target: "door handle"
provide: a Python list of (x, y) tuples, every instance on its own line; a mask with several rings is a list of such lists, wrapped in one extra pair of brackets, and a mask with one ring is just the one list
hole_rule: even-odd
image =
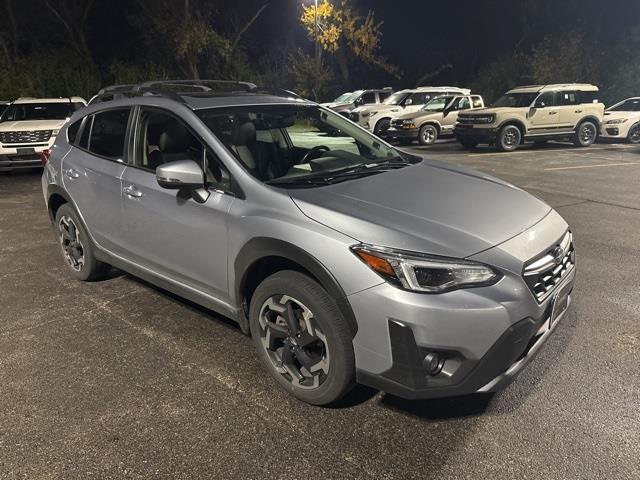
[(65, 171), (65, 175), (68, 179), (72, 180), (77, 179), (80, 177), (80, 172), (72, 168), (69, 169)]
[(583, 112), (583, 110), (575, 110), (575, 114), (576, 112), (578, 114)]
[(129, 185), (123, 189), (123, 192), (128, 196), (134, 198), (138, 198), (142, 197), (142, 192), (139, 190), (133, 185)]
[(555, 115), (559, 112), (555, 111), (551, 111), (550, 110), (549, 115)]

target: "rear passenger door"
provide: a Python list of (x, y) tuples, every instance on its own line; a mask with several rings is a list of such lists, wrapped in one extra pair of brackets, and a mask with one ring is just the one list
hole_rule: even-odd
[[(127, 258), (138, 265), (173, 281), (219, 299), (228, 299), (227, 270), (227, 214), (235, 197), (228, 193), (229, 175), (217, 158), (187, 126), (181, 119), (164, 110), (142, 107), (137, 115), (132, 163), (123, 174), (122, 181), (123, 228), (126, 240)], [(155, 173), (156, 167), (177, 160), (193, 160), (204, 169), (210, 195), (205, 203), (198, 203), (191, 196), (189, 192), (162, 188), (157, 182)]]
[(62, 180), (65, 188), (71, 197), (91, 235), (100, 248), (116, 253), (122, 253), (121, 218), (121, 193), (120, 178), (126, 167), (126, 144), (128, 140), (129, 125), (131, 108), (121, 108), (106, 110), (84, 118), (72, 143), (73, 147), (62, 161)]
[(561, 91), (557, 93), (557, 100), (559, 115), (559, 122), (562, 127), (566, 127), (566, 129), (573, 129), (581, 119), (583, 115), (579, 97), (577, 91)]

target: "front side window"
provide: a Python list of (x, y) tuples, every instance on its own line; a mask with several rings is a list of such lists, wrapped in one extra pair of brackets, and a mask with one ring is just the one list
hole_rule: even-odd
[(544, 92), (538, 96), (535, 102), (535, 108), (543, 108), (555, 106), (557, 105), (556, 100), (556, 92)]
[(12, 104), (6, 109), (2, 116), (2, 121), (16, 121), (39, 120), (63, 120), (69, 118), (77, 110), (85, 106), (81, 103), (68, 103), (34, 103)]
[(119, 161), (123, 161), (125, 148), (125, 142), (127, 129), (130, 113), (130, 109), (117, 109), (96, 113), (93, 117), (93, 124), (91, 130), (88, 148), (90, 152), (103, 157)]
[(634, 112), (640, 112), (640, 98), (635, 98), (637, 99), (632, 99), (626, 100), (615, 105), (609, 108), (608, 111)]
[(508, 93), (504, 95), (493, 104), (494, 107), (505, 107), (516, 108), (527, 107), (531, 106), (531, 105), (538, 95), (537, 93), (534, 92), (530, 93)]
[(197, 112), (205, 124), (221, 141), (244, 168), (261, 181), (276, 184), (292, 184), (301, 183), (308, 187), (316, 186), (321, 180), (311, 182), (311, 178), (332, 177), (343, 171), (360, 168), (364, 171), (375, 165), (410, 161), (415, 158), (405, 154), (382, 142), (376, 137), (350, 123), (340, 115), (316, 106), (266, 105), (227, 109), (208, 109)]
[(191, 160), (197, 163), (204, 171), (207, 184), (223, 190), (228, 190), (229, 184), (229, 175), (217, 158), (191, 131), (181, 120), (165, 112), (153, 109), (142, 109), (140, 116), (138, 140), (136, 147), (135, 166), (154, 172), (159, 166), (173, 161), (186, 160)]
[(453, 111), (464, 110), (471, 108), (469, 97), (457, 97), (452, 101), (450, 107), (449, 105), (449, 109)]
[(364, 94), (363, 94), (358, 101), (359, 103), (364, 104), (371, 104), (376, 103), (376, 96), (374, 92), (369, 92)]
[(416, 105), (423, 105), (427, 103), (433, 96), (432, 94), (424, 92), (418, 92), (411, 94), (411, 95), (408, 100), (407, 104)]

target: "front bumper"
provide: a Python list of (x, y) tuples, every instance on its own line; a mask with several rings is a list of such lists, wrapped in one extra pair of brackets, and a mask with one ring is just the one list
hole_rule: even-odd
[(390, 127), (384, 134), (384, 138), (399, 139), (417, 139), (419, 133), (419, 129), (415, 128), (409, 129), (399, 129), (394, 127)]
[(600, 130), (600, 136), (603, 138), (608, 138), (623, 139), (627, 137), (629, 129), (629, 127), (623, 124), (616, 124), (612, 125), (602, 124)]
[(0, 144), (0, 171), (8, 171), (41, 167), (41, 152), (52, 147), (56, 137), (52, 137), (47, 143), (29, 144), (21, 144), (17, 145), (9, 144)]
[(475, 141), (479, 143), (494, 143), (496, 140), (498, 132), (496, 128), (490, 127), (482, 127), (471, 125), (463, 125), (457, 124), (454, 129), (454, 135), (457, 141), (466, 140)]

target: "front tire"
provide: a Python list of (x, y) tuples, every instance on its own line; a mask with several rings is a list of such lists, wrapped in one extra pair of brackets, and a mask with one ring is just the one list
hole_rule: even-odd
[(497, 139), (496, 146), (499, 151), (508, 152), (516, 150), (520, 144), (522, 139), (522, 134), (520, 130), (517, 126), (513, 125), (505, 125), (500, 131)]
[(384, 134), (390, 127), (390, 119), (386, 118), (380, 120), (375, 124), (374, 129), (374, 134), (379, 136), (380, 135)]
[(110, 267), (96, 259), (93, 246), (88, 235), (79, 219), (78, 215), (74, 208), (68, 204), (64, 204), (58, 209), (55, 219), (55, 228), (63, 257), (68, 269), (72, 276), (81, 281), (92, 281), (100, 279), (106, 274)]
[(633, 125), (629, 131), (627, 138), (627, 141), (632, 144), (640, 144), (640, 124), (634, 126)]
[(319, 284), (304, 274), (294, 271), (281, 271), (270, 276), (258, 286), (251, 299), (250, 312), (250, 322), (251, 334), (261, 362), (275, 380), (292, 395), (305, 402), (316, 405), (329, 405), (344, 396), (355, 384), (355, 361), (350, 329), (334, 301)]
[(573, 138), (573, 142), (575, 146), (580, 147), (589, 147), (596, 141), (597, 137), (597, 126), (593, 122), (589, 121), (584, 121), (579, 125), (577, 130)]
[(425, 125), (420, 128), (418, 138), (419, 144), (425, 146), (429, 146), (433, 145), (436, 141), (438, 137), (438, 130), (435, 126), (431, 125)]

